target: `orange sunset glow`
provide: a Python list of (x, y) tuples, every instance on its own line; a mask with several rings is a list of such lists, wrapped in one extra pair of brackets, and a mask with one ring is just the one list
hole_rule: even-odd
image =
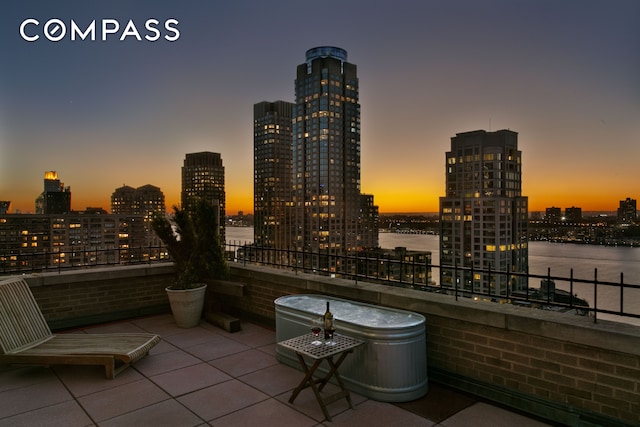
[(3, 51), (9, 59), (0, 69), (0, 200), (11, 200), (11, 212), (34, 212), (34, 200), (42, 191), (44, 171), (57, 171), (59, 179), (71, 189), (73, 210), (99, 206), (109, 211), (111, 192), (124, 184), (136, 187), (152, 183), (165, 193), (167, 209), (180, 202), (181, 168), (186, 153), (202, 151), (220, 152), (224, 164), (227, 214), (253, 213), (253, 104), (262, 101), (293, 100), (296, 66), (304, 61), (304, 51), (316, 45), (333, 45), (345, 48), (358, 68), (361, 114), (361, 192), (373, 195), (381, 213), (437, 212), (445, 181), (445, 155), (455, 134), (480, 129), (491, 131), (507, 129), (517, 132), (523, 162), (522, 194), (529, 198), (529, 211), (543, 211), (548, 207), (581, 207), (583, 211), (615, 211), (620, 200), (640, 197), (637, 165), (640, 154), (640, 100), (638, 89), (640, 34), (635, 18), (640, 15), (639, 2), (593, 3), (577, 8), (570, 3), (498, 2), (491, 8), (479, 2), (381, 2), (374, 7), (359, 1), (338, 4), (343, 13), (314, 26), (315, 5), (304, 3), (294, 8), (278, 2), (253, 2), (251, 14), (235, 2), (199, 2), (195, 3), (137, 2), (124, 9), (104, 1), (93, 8), (80, 8), (76, 2), (60, 2), (42, 9), (42, 16), (82, 22), (107, 15), (123, 19), (157, 16), (176, 18), (181, 37), (174, 41), (99, 40), (23, 41), (18, 32), (19, 23), (34, 12), (28, 5), (13, 4), (1, 19)]

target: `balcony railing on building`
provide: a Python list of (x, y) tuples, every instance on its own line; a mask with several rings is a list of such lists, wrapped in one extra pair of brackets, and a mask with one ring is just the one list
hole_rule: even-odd
[[(264, 247), (234, 241), (226, 243), (226, 255), (229, 262), (244, 265), (260, 265), (268, 267), (374, 283), (451, 295), (455, 297), (519, 305), (591, 316), (596, 321), (599, 314), (603, 314), (640, 319), (640, 313), (632, 310), (633, 304), (626, 304), (625, 296), (632, 295), (640, 301), (640, 285), (625, 283), (621, 272), (619, 282), (603, 281), (598, 279), (598, 272), (596, 268), (592, 279), (574, 278), (572, 269), (569, 277), (553, 276), (549, 268), (546, 275), (501, 271), (454, 265), (433, 265), (429, 252), (407, 251), (397, 247), (394, 251), (378, 250), (342, 255), (326, 251), (310, 252)], [(167, 251), (161, 245), (131, 248), (75, 248), (51, 252), (0, 254), (0, 274), (4, 275), (51, 272), (73, 269), (136, 264), (146, 264), (171, 261)], [(442, 274), (435, 275), (447, 278), (446, 282), (440, 284), (435, 281), (433, 272), (441, 270)], [(508, 286), (495, 286), (506, 281)], [(599, 298), (599, 294), (606, 294), (607, 298)], [(521, 287), (517, 283), (528, 284)]]

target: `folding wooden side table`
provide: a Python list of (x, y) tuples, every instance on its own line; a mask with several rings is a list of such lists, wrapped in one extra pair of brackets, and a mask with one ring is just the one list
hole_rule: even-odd
[[(329, 345), (324, 342), (318, 346), (311, 343), (319, 339), (310, 334), (300, 336), (277, 343), (281, 346), (294, 351), (306, 375), (290, 396), (289, 403), (293, 403), (301, 390), (311, 387), (318, 402), (327, 420), (331, 421), (326, 405), (345, 397), (350, 407), (354, 409), (349, 392), (345, 387), (339, 374), (338, 369), (349, 353), (365, 342), (347, 336), (336, 334), (333, 338), (333, 345)], [(332, 395), (323, 397), (319, 394), (333, 376), (337, 381), (340, 391)], [(329, 365), (330, 369), (324, 377), (314, 378), (316, 371), (324, 359)], [(313, 360), (312, 366), (307, 366), (304, 355)], [(338, 356), (337, 361), (333, 360), (334, 356)]]

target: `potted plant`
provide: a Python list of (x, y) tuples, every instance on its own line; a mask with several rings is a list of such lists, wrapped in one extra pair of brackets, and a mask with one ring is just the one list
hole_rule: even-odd
[(173, 315), (179, 327), (187, 328), (195, 326), (199, 323), (202, 313), (207, 285), (213, 280), (227, 278), (229, 271), (228, 266), (224, 258), (223, 252), (218, 233), (218, 217), (215, 206), (201, 199), (192, 213), (175, 206), (173, 207), (174, 213), (167, 218), (164, 214), (155, 216), (152, 223), (153, 229), (165, 245), (174, 263), (177, 275), (174, 284), (166, 288)]

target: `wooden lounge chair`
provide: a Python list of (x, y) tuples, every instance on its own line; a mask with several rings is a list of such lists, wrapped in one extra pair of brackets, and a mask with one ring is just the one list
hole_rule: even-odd
[(131, 364), (145, 356), (161, 339), (158, 335), (138, 333), (124, 334), (96, 334), (74, 333), (53, 335), (45, 320), (26, 282), (20, 279), (11, 279), (0, 282), (0, 363), (13, 364), (54, 365), (59, 364), (82, 365), (104, 365), (106, 378), (112, 379)]

